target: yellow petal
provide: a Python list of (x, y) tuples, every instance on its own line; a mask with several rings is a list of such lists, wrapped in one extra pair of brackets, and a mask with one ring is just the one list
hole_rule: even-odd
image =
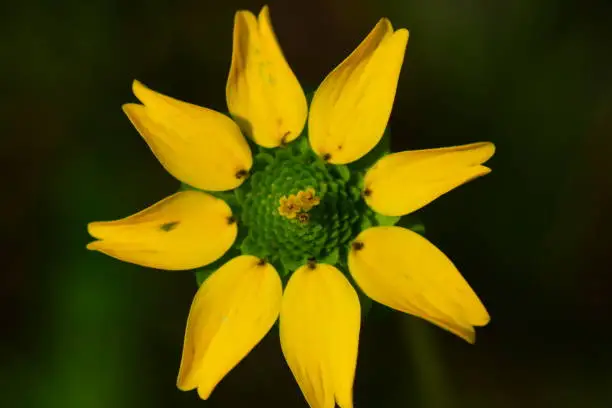
[(280, 334), (282, 350), (289, 366), (311, 408), (334, 408), (334, 400), (342, 408), (352, 408), (352, 391), (357, 355), (360, 324), (360, 304), (356, 293), (346, 278), (335, 267), (325, 264), (315, 264), (302, 267), (295, 271), (288, 283), (282, 300), (280, 323)]
[(303, 130), (307, 114), (306, 98), (298, 81), (285, 59), (274, 34), (270, 19), (268, 7), (264, 5), (257, 20), (250, 11), (238, 11), (235, 16), (232, 60), (226, 90), (226, 95), (229, 111), (242, 128), (257, 144), (267, 148), (272, 148), (291, 141), (298, 137)]
[(199, 289), (193, 301), (187, 322), (182, 356), (177, 383), (179, 389), (187, 391), (197, 388), (199, 396), (203, 399), (207, 399), (215, 387), (260, 341), (272, 327), (278, 316), (282, 297), (282, 284), (274, 267), (253, 256), (243, 255), (229, 261), (210, 276)]
[(404, 215), (417, 210), (449, 191), (475, 178), (488, 174), (491, 170), (487, 167), (480, 165), (493, 156), (495, 149), (494, 144), (487, 142), (482, 142), (453, 147), (400, 152), (388, 155), (380, 159), (366, 174), (364, 182), (364, 194), (365, 200), (370, 207), (377, 212), (385, 215), (396, 216)]
[(453, 264), (441, 251), (420, 235), (410, 230), (398, 227), (373, 227), (364, 231), (357, 236), (349, 253), (348, 263), (351, 274), (364, 293), (376, 301), (397, 310), (423, 318), (457, 335), (471, 343), (475, 340), (474, 326), (484, 326), (490, 321), (489, 315), (477, 296)]
[(133, 82), (133, 92), (143, 104), (124, 104), (123, 110), (161, 163), (168, 172), (181, 181), (199, 189), (211, 191), (222, 191), (236, 188), (244, 181), (252, 165), (251, 151), (238, 126), (228, 117), (215, 111), (177, 100), (150, 90), (138, 81)]
[(225, 202), (206, 193), (194, 191), (182, 191), (166, 198), (138, 213), (116, 221), (93, 222), (88, 225), (89, 234), (98, 239), (86, 247), (91, 250), (96, 250), (123, 261), (160, 269), (175, 270), (187, 270), (206, 265), (220, 258), (232, 245), (237, 235), (237, 227), (230, 208)]
[(318, 155), (333, 164), (344, 164), (357, 160), (369, 152), (381, 140), (391, 112), (408, 38), (408, 30), (400, 29), (394, 32), (389, 20), (381, 19), (375, 27), (353, 53), (329, 74), (316, 91), (311, 104), (309, 120), (309, 138), (311, 146)]

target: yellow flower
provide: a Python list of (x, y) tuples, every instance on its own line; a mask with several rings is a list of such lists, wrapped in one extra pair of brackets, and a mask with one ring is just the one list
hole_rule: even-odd
[[(195, 390), (205, 400), (228, 372), (235, 367), (280, 319), (280, 340), (283, 354), (309, 405), (313, 408), (353, 407), (352, 389), (355, 372), (361, 317), (360, 301), (346, 274), (374, 301), (426, 320), (472, 343), (475, 339), (474, 326), (485, 326), (490, 319), (486, 309), (450, 260), (426, 239), (414, 231), (393, 225), (402, 216), (415, 211), (460, 185), (491, 171), (483, 165), (494, 153), (494, 145), (486, 142), (446, 148), (384, 154), (371, 168), (359, 168), (359, 160), (381, 141), (389, 119), (409, 33), (404, 29), (394, 30), (388, 20), (382, 18), (360, 45), (324, 79), (308, 105), (301, 87), (282, 54), (271, 25), (267, 6), (257, 17), (245, 10), (235, 16), (232, 61), (225, 94), (231, 117), (159, 94), (134, 81), (133, 91), (142, 104), (124, 104), (124, 111), (164, 167), (186, 187), (137, 214), (115, 221), (90, 223), (88, 229), (96, 240), (87, 247), (129, 263), (169, 270), (186, 270), (208, 266), (214, 270), (199, 287), (189, 313), (177, 385), (182, 390)], [(308, 135), (302, 135), (308, 115)], [(254, 157), (249, 142), (259, 151)], [(229, 253), (243, 253), (227, 260)]]

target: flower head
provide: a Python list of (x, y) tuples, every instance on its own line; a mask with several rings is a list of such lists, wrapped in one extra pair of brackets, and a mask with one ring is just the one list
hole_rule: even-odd
[[(488, 324), (489, 316), (481, 302), (450, 260), (424, 237), (409, 229), (395, 226), (400, 217), (415, 211), (459, 185), (491, 171), (483, 165), (494, 153), (494, 145), (486, 142), (443, 148), (392, 153), (372, 151), (386, 132), (408, 37), (407, 29), (394, 30), (388, 20), (382, 18), (360, 45), (324, 79), (308, 105), (301, 87), (284, 58), (273, 31), (268, 10), (265, 6), (258, 17), (247, 11), (239, 11), (235, 17), (232, 61), (226, 91), (231, 117), (159, 94), (134, 81), (133, 91), (142, 104), (124, 104), (124, 111), (164, 167), (183, 184), (181, 190), (139, 213), (117, 221), (90, 223), (88, 232), (97, 239), (87, 247), (127, 262), (168, 270), (197, 270), (200, 285), (189, 312), (177, 385), (182, 390), (196, 389), (205, 400), (226, 374), (237, 365), (280, 318), (280, 341), (285, 358), (311, 408), (352, 407), (352, 392), (361, 320), (360, 300), (355, 285), (369, 298), (395, 309), (424, 319), (472, 343), (475, 339), (474, 327)], [(360, 160), (370, 153), (376, 160)], [(308, 115), (308, 132), (303, 132)]]

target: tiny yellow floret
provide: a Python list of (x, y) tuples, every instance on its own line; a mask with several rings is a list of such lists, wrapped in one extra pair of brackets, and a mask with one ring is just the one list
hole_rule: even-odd
[(310, 217), (306, 213), (319, 204), (320, 204), (320, 198), (316, 196), (316, 191), (311, 186), (304, 191), (300, 191), (296, 194), (292, 194), (288, 196), (284, 196), (280, 198), (278, 211), (280, 215), (288, 219), (294, 219), (297, 217), (301, 223), (307, 223)]
[(320, 198), (316, 196), (316, 191), (311, 186), (304, 191), (297, 192), (297, 199), (300, 204), (303, 211), (307, 212), (311, 209), (316, 206), (320, 203)]
[(297, 215), (301, 208), (299, 204), (295, 195), (290, 195), (289, 197), (285, 196), (281, 197), (279, 201), (280, 205), (278, 209), (279, 214), (284, 217), (288, 219), (294, 219)]

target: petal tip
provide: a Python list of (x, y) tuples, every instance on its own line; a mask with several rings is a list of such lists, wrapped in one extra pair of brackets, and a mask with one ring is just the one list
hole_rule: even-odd
[(126, 103), (121, 105), (122, 110), (128, 117), (129, 118), (134, 115), (136, 114), (136, 110), (140, 108), (137, 107), (141, 107), (144, 106), (139, 104), (133, 103)]
[(479, 176), (483, 176), (488, 174), (492, 172), (492, 169), (486, 166), (479, 166), (481, 171), (479, 175)]
[(178, 379), (180, 380), (177, 380), (176, 386), (180, 391), (187, 392), (193, 390), (185, 385), (185, 383), (182, 379)]
[(375, 30), (377, 26), (384, 26), (383, 29), (387, 32), (393, 32), (393, 27), (391, 22), (389, 18), (385, 17), (381, 17), (383, 18), (380, 18), (375, 27)]
[(488, 157), (484, 160), (486, 161), (488, 160), (494, 155), (496, 151), (496, 147), (494, 143), (490, 142), (484, 142), (485, 144), (485, 148), (486, 148), (488, 152)]
[(204, 400), (208, 400), (212, 392), (212, 388), (211, 390), (210, 387), (204, 387), (200, 386), (197, 388), (197, 392), (200, 399)]
[(101, 239), (100, 232), (100, 227), (105, 223), (100, 221), (95, 221), (97, 222), (91, 222), (87, 224), (87, 230), (88, 234), (95, 238), (100, 239)]
[(143, 83), (136, 79), (135, 78), (132, 82), (132, 90), (134, 94), (137, 94), (141, 89), (146, 88), (146, 87)]
[(86, 249), (92, 251), (98, 251), (100, 247), (100, 242), (102, 241), (97, 240), (87, 244)]
[(239, 23), (240, 22), (245, 22), (246, 24), (246, 19), (249, 18), (255, 18), (254, 14), (249, 10), (239, 10), (235, 12), (234, 21), (235, 25)]
[(464, 146), (473, 151), (478, 151), (479, 155), (478, 156), (478, 164), (482, 164), (486, 162), (494, 155), (496, 151), (496, 147), (494, 143), (486, 141), (488, 142), (478, 142), (467, 145)]
[(270, 20), (270, 16), (269, 7), (267, 4), (262, 7), (258, 16), (258, 17), (260, 23), (263, 21), (268, 21)]
[(407, 43), (409, 38), (409, 30), (405, 28), (400, 28), (402, 29), (398, 29), (394, 34), (393, 33), (394, 37), (400, 37), (403, 42)]
[(143, 83), (138, 80), (134, 79), (132, 83), (132, 91), (138, 100), (142, 102), (143, 105), (146, 105), (145, 100), (146, 98), (150, 101), (152, 96), (159, 96), (159, 94), (151, 89)]
[(491, 319), (491, 318), (489, 314), (483, 306), (482, 314), (478, 320), (472, 322), (473, 325), (478, 327), (482, 327), (486, 326), (490, 323)]
[(185, 392), (194, 390), (199, 386), (194, 382), (193, 361), (193, 353), (186, 353), (185, 348), (188, 343), (185, 343), (183, 351), (179, 368), (179, 371), (176, 382), (176, 387), (180, 390)]

